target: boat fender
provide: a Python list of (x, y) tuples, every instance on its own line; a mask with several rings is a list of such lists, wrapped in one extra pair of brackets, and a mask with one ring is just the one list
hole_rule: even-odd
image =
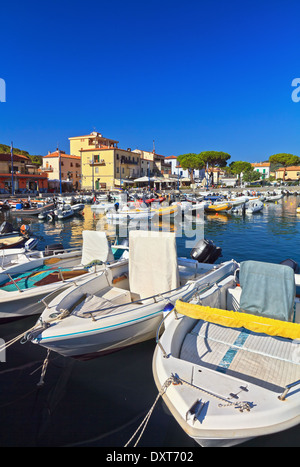
[(24, 224), (22, 224), (20, 228), (20, 231), (22, 235), (24, 235), (29, 232), (30, 227), (28, 225)]
[(175, 306), (173, 303), (170, 302), (166, 304), (163, 310), (163, 312), (169, 312), (173, 310)]
[(112, 283), (115, 284), (119, 282), (128, 278), (128, 276), (126, 273), (117, 277), (112, 280)]

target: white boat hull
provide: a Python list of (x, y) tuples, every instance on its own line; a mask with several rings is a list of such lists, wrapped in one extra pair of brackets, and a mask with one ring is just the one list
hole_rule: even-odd
[[(59, 313), (61, 309), (73, 309), (74, 305), (81, 297), (97, 294), (101, 299), (110, 300), (94, 312), (89, 307), (84, 316), (76, 309), (68, 316), (54, 325), (49, 327), (36, 335), (32, 341), (63, 355), (78, 358), (88, 358), (105, 353), (110, 353), (136, 343), (142, 342), (154, 337), (159, 323), (163, 316), (164, 308), (168, 303), (173, 302), (183, 296), (192, 294), (209, 281), (214, 281), (223, 276), (225, 270), (232, 268), (232, 262), (227, 262), (223, 267), (217, 268), (212, 265), (199, 265), (199, 270), (202, 271), (197, 279), (186, 282), (185, 285), (173, 291), (140, 301), (131, 301), (131, 295), (122, 282), (118, 283), (118, 287), (108, 287), (107, 278), (102, 274), (97, 274), (78, 287), (72, 287), (54, 299), (42, 313), (41, 320), (46, 324), (55, 313)], [(128, 270), (128, 263), (115, 267), (114, 277), (118, 277)], [(187, 260), (188, 265), (193, 261)], [(182, 265), (185, 259), (181, 259)]]
[[(19, 282), (16, 282), (15, 291), (7, 291), (0, 287), (0, 322), (11, 320), (18, 318), (39, 314), (44, 310), (44, 304), (40, 300), (50, 293), (57, 291), (57, 294), (62, 292), (63, 289), (73, 284), (74, 279), (71, 280), (66, 280), (62, 289), (62, 282), (57, 282), (37, 287), (33, 287), (19, 290), (17, 286)], [(53, 257), (43, 257), (35, 259), (15, 265), (0, 272), (0, 283), (9, 280), (8, 273), (13, 277), (16, 274), (21, 274), (26, 272), (30, 273), (43, 265), (45, 261)], [(55, 260), (61, 258), (61, 262), (56, 264), (66, 268), (79, 266), (81, 261), (81, 252), (79, 249), (78, 252), (67, 253), (63, 253), (54, 257)]]
[[(186, 434), (194, 439), (200, 446), (231, 446), (240, 444), (250, 439), (283, 431), (300, 423), (300, 364), (297, 343), (292, 340), (249, 331), (241, 327), (227, 326), (210, 322), (181, 315), (175, 316), (173, 312), (165, 319), (165, 330), (158, 341), (153, 358), (153, 376), (158, 389), (166, 388), (163, 394), (163, 399), (174, 417)], [(233, 276), (224, 279), (218, 285), (203, 293), (200, 298), (203, 305), (225, 309), (227, 304), (230, 310), (238, 310), (240, 289), (236, 287)], [(284, 388), (295, 381), (295, 387), (282, 399)], [(299, 322), (299, 301), (296, 300), (295, 319)], [(172, 383), (167, 386), (168, 381)]]

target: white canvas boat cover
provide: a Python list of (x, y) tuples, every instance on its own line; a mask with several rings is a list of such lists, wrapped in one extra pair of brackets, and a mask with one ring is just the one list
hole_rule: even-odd
[(94, 261), (100, 261), (105, 262), (111, 260), (113, 257), (110, 246), (107, 239), (106, 232), (100, 231), (88, 231), (86, 230), (82, 232), (83, 239), (82, 256), (81, 264), (85, 266), (89, 264)]
[(179, 277), (175, 234), (170, 232), (164, 232), (135, 230), (130, 232), (129, 237), (129, 282), (131, 292), (138, 295), (141, 299), (145, 298), (174, 289), (179, 287)]

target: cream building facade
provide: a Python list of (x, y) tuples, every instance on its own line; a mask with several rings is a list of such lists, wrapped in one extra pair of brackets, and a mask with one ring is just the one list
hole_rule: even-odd
[(99, 132), (93, 132), (87, 135), (69, 138), (70, 144), (70, 153), (80, 157), (81, 159), (81, 188), (87, 190), (112, 189), (116, 187), (132, 185), (134, 179), (140, 177), (140, 155), (130, 149), (122, 149), (118, 148), (119, 141), (103, 137)]
[[(43, 158), (43, 165), (40, 169), (48, 174), (48, 180), (60, 180), (60, 175), (62, 181), (72, 183), (74, 190), (80, 189), (81, 171), (81, 158), (78, 156), (66, 154), (64, 151), (58, 149), (54, 152), (50, 152), (45, 156)], [(61, 168), (61, 175), (60, 172), (60, 166)]]

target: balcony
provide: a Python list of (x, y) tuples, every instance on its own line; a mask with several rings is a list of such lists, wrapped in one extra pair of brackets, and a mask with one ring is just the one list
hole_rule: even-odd
[(139, 165), (139, 161), (134, 161), (126, 157), (122, 156), (120, 160), (120, 163), (123, 164)]
[(38, 170), (44, 172), (49, 172), (47, 173), (53, 172), (53, 168), (51, 167), (42, 167)]

